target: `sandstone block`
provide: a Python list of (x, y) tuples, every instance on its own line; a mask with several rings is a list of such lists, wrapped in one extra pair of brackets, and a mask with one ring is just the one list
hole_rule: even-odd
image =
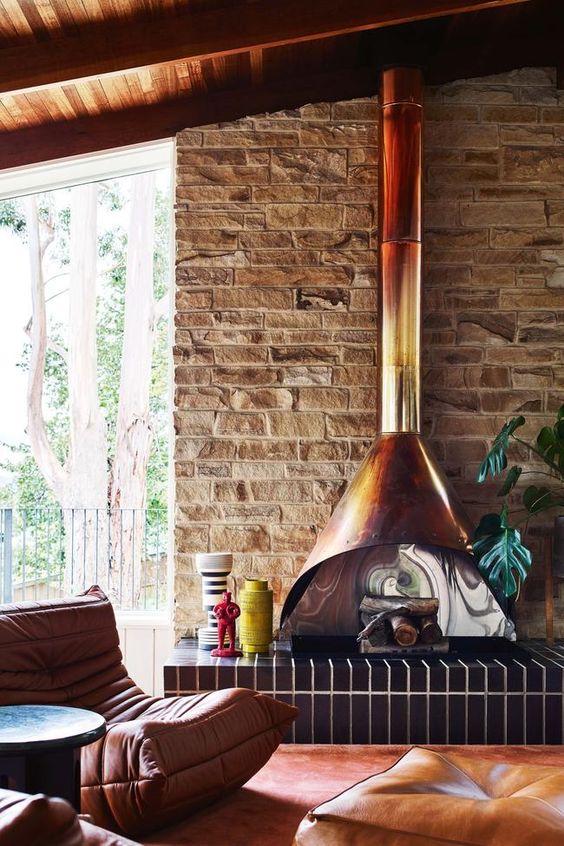
[(487, 83), (465, 81), (452, 83), (441, 87), (445, 103), (482, 104), (511, 104), (516, 102), (518, 89), (510, 85)]
[(216, 249), (194, 247), (183, 249), (178, 248), (177, 255), (179, 260), (190, 265), (196, 265), (210, 267), (228, 267), (232, 268), (241, 267), (247, 267), (250, 263), (250, 256), (247, 252), (226, 246), (224, 249), (214, 250)]
[(212, 294), (210, 290), (202, 291), (192, 291), (181, 289), (176, 290), (176, 308), (178, 312), (198, 310), (205, 309), (209, 310), (212, 305)]
[(368, 124), (361, 122), (356, 124), (349, 124), (307, 123), (299, 132), (301, 145), (305, 147), (309, 146), (316, 147), (363, 148), (378, 145), (377, 124)]
[(555, 136), (554, 129), (545, 125), (518, 125), (516, 126), (502, 126), (500, 129), (500, 138), (502, 145), (530, 145), (553, 146), (555, 142)]
[(373, 205), (375, 201), (375, 193), (373, 187), (367, 186), (357, 185), (320, 186), (320, 201), (323, 203), (340, 203)]
[(528, 226), (537, 225), (544, 226), (546, 222), (543, 203), (538, 201), (529, 202), (489, 202), (461, 203), (461, 209), (462, 225), (467, 226), (486, 226), (490, 225), (499, 226), (519, 226), (523, 225)]
[(203, 138), (204, 147), (216, 147), (222, 149), (237, 147), (262, 147), (266, 148), (275, 147), (296, 147), (299, 142), (299, 137), (297, 132), (275, 130), (269, 131), (253, 129), (224, 129), (205, 132)]
[(223, 310), (213, 313), (213, 325), (223, 327), (243, 327), (247, 328), (262, 327), (264, 322), (264, 318), (263, 314), (248, 310), (239, 308), (235, 310)]
[(176, 388), (175, 395), (175, 406), (179, 409), (190, 409), (213, 410), (225, 409), (229, 408), (229, 399), (228, 392), (224, 389), (216, 387), (211, 387), (199, 386), (198, 388), (181, 386)]
[(290, 524), (283, 524), (278, 526), (273, 526), (272, 531), (272, 550), (276, 552), (298, 552), (309, 553), (315, 544), (316, 536), (316, 530), (315, 526), (298, 526)]
[(564, 230), (552, 226), (548, 228), (521, 228), (517, 229), (507, 228), (491, 229), (490, 236), (491, 245), (496, 248), (537, 247), (555, 247), (564, 245)]
[(178, 411), (175, 415), (175, 420), (179, 430), (185, 435), (191, 435), (195, 436), (212, 434), (214, 423), (214, 411)]
[(493, 314), (489, 312), (468, 312), (457, 315), (457, 339), (459, 343), (472, 345), (483, 344), (502, 344), (514, 341), (516, 329), (516, 318), (514, 314), (499, 312)]
[(266, 428), (264, 416), (257, 413), (223, 412), (218, 412), (216, 417), (215, 426), (215, 433), (219, 435), (231, 435), (235, 436), (256, 435), (266, 434)]
[[(525, 368), (513, 367), (511, 373), (513, 387), (519, 389), (525, 389), (529, 388), (537, 390), (542, 387), (551, 387), (553, 384), (553, 373), (552, 368), (548, 367)], [(560, 332), (560, 341), (562, 338), (562, 332)]]
[[(267, 184), (270, 180), (270, 172), (268, 167), (258, 166), (214, 165), (202, 165), (197, 167), (189, 166), (182, 166), (177, 168), (176, 174), (178, 182), (179, 190), (187, 186), (201, 186), (210, 185), (223, 187), (231, 185), (239, 185), (243, 186)], [(182, 200), (187, 198), (179, 196)]]
[(266, 186), (253, 187), (252, 192), (253, 203), (277, 203), (316, 202), (319, 197), (319, 187), (312, 185), (287, 185), (278, 184)]
[(379, 394), (379, 390), (375, 387), (371, 387), (367, 388), (363, 387), (354, 387), (349, 391), (350, 397), (349, 406), (351, 410), (365, 410), (374, 411), (378, 408)]
[(213, 292), (213, 304), (215, 309), (245, 309), (270, 310), (290, 310), (292, 306), (292, 292), (286, 290), (231, 288), (229, 289), (218, 289)]
[(350, 292), (342, 288), (298, 288), (296, 292), (296, 308), (302, 310), (309, 310), (313, 309), (326, 310), (346, 310), (350, 304), (351, 296)]
[(271, 182), (276, 183), (318, 184), (326, 182), (335, 183), (344, 183), (347, 179), (347, 156), (345, 150), (331, 150), (302, 148), (287, 152), (276, 149), (271, 151)]
[(537, 182), (545, 180), (558, 183), (564, 182), (564, 150), (560, 147), (505, 147), (503, 151), (503, 171), (505, 178), (509, 181), (532, 181)]
[(194, 267), (193, 265), (180, 263), (176, 269), (176, 282), (179, 287), (211, 287), (229, 285), (233, 285), (233, 270), (226, 268)]
[(236, 346), (216, 346), (214, 353), (217, 365), (243, 364), (265, 364), (268, 356), (267, 348), (263, 346), (245, 346), (241, 344)]
[(377, 382), (377, 368), (373, 366), (360, 366), (351, 365), (344, 367), (336, 367), (333, 371), (333, 382), (335, 385), (348, 387), (359, 386), (374, 386)]
[(265, 388), (256, 390), (240, 389), (234, 390), (231, 396), (231, 407), (237, 411), (242, 411), (266, 409), (272, 408), (290, 410), (293, 406), (293, 396), (291, 391), (283, 388)]
[(238, 387), (245, 386), (260, 386), (276, 384), (279, 380), (278, 372), (275, 368), (260, 367), (262, 368), (239, 367), (214, 367), (211, 374), (207, 371), (209, 378), (217, 385), (221, 385)]
[[(230, 150), (224, 149), (180, 149), (177, 154), (177, 162), (179, 166), (189, 165), (190, 166), (196, 166), (204, 164), (221, 164), (244, 165), (251, 163), (248, 159), (246, 151), (237, 149)], [(258, 163), (253, 161), (254, 164)]]
[(300, 410), (319, 410), (323, 411), (340, 410), (346, 409), (348, 405), (348, 393), (346, 390), (332, 387), (328, 388), (312, 388), (304, 387), (299, 389), (297, 407)]
[(185, 129), (177, 134), (176, 139), (177, 151), (187, 147), (197, 147), (202, 145), (203, 141), (203, 136), (202, 132), (189, 129)]
[(343, 212), (342, 207), (326, 204), (286, 203), (272, 204), (266, 207), (266, 222), (268, 227), (272, 229), (304, 229), (321, 228), (326, 229), (341, 228)]
[(272, 437), (290, 438), (294, 437), (303, 438), (320, 439), (325, 436), (325, 417), (322, 413), (298, 412), (293, 411), (291, 412), (268, 412), (268, 420), (270, 435)]
[(253, 231), (239, 232), (238, 239), (238, 243), (241, 248), (255, 250), (259, 249), (288, 248), (292, 247), (292, 237), (290, 232)]
[(368, 413), (356, 412), (354, 413), (336, 413), (327, 415), (327, 432), (330, 437), (369, 437), (376, 434), (377, 429), (376, 412)]
[[(329, 505), (323, 504), (311, 504), (282, 504), (281, 509), (281, 522), (288, 524), (296, 524), (300, 526), (311, 525), (322, 527), (328, 522), (331, 513)], [(274, 572), (280, 572), (276, 569)]]
[(482, 107), (481, 114), (482, 120), (490, 122), (509, 124), (534, 123), (538, 118), (538, 111), (536, 106), (530, 105), (493, 105)]
[(214, 357), (213, 350), (204, 346), (199, 346), (189, 344), (185, 345), (178, 345), (173, 348), (175, 361), (180, 364), (201, 365), (208, 365), (213, 364)]
[(290, 249), (288, 250), (254, 250), (251, 255), (251, 264), (255, 266), (269, 266), (273, 267), (282, 266), (314, 266), (320, 263), (319, 252), (312, 250), (300, 250)]
[(307, 365), (323, 363), (337, 363), (339, 359), (339, 349), (334, 346), (312, 346), (308, 347), (296, 346), (289, 346), (287, 347), (270, 347), (270, 353), (271, 359), (273, 364), (300, 365)]
[(201, 367), (193, 367), (182, 365), (175, 367), (175, 384), (178, 386), (203, 385), (209, 385), (211, 381), (211, 374), (209, 368)]
[(253, 500), (267, 502), (288, 502), (292, 503), (307, 502), (312, 501), (312, 485), (311, 481), (301, 481), (295, 480), (287, 481), (263, 479), (249, 482)]
[[(224, 503), (221, 508), (223, 515), (222, 522), (228, 523), (239, 524), (254, 523), (261, 522), (265, 524), (280, 522), (282, 511), (280, 505), (268, 504), (238, 503)], [(238, 566), (236, 571), (240, 574), (242, 569)], [(267, 574), (271, 575), (272, 571)]]
[(331, 377), (332, 371), (331, 367), (318, 365), (316, 366), (296, 366), (280, 370), (280, 380), (282, 384), (287, 386), (316, 385), (326, 385), (331, 384)]
[(215, 185), (206, 185), (198, 184), (188, 185), (181, 183), (177, 186), (176, 193), (176, 199), (177, 203), (202, 203), (206, 204), (215, 203), (247, 203), (251, 201), (251, 190), (248, 186), (229, 187), (221, 184)]
[(226, 525), (211, 525), (210, 530), (210, 544), (212, 548), (244, 553), (267, 552), (270, 548), (270, 539), (268, 531), (263, 525), (255, 525), (236, 526)]
[(476, 148), (496, 148), (499, 143), (499, 136), (497, 127), (484, 125), (479, 123), (457, 122), (437, 122), (433, 120), (427, 120), (425, 127), (425, 143), (431, 148), (461, 148), (465, 149)]
[(347, 442), (343, 441), (318, 441), (302, 440), (299, 445), (299, 456), (302, 461), (307, 462), (340, 461), (346, 460), (349, 455), (349, 446)]
[(246, 438), (242, 441), (232, 445), (237, 451), (237, 456), (239, 460), (279, 462), (286, 462), (298, 459), (298, 444), (294, 441), (282, 440), (278, 439), (272, 440), (265, 439), (257, 440), (250, 440)]
[(179, 479), (176, 483), (176, 499), (178, 504), (187, 504), (197, 502), (207, 504), (210, 500), (210, 483), (206, 480), (198, 480), (200, 481), (191, 480), (187, 481)]
[(316, 329), (321, 327), (321, 314), (301, 311), (299, 312), (294, 311), (292, 312), (274, 312), (271, 314), (265, 314), (265, 326), (268, 328), (278, 328), (294, 330), (301, 330)]
[(304, 462), (300, 462), (295, 464), (287, 464), (285, 468), (287, 478), (292, 479), (333, 478), (343, 478), (345, 473), (344, 465), (334, 462), (330, 462), (311, 464)]
[(337, 121), (370, 122), (377, 122), (378, 118), (376, 97), (369, 100), (356, 100), (344, 102), (340, 102), (332, 104), (332, 118)]
[(481, 395), (481, 401), (483, 412), (506, 413), (525, 413), (538, 412), (542, 410), (542, 399), (537, 391), (528, 390), (524, 391), (512, 390), (514, 391), (503, 391), (499, 390), (494, 392), (483, 391)]
[(232, 463), (232, 476), (240, 480), (255, 479), (261, 480), (266, 479), (270, 480), (286, 478), (285, 469), (285, 465), (280, 462), (241, 461)]

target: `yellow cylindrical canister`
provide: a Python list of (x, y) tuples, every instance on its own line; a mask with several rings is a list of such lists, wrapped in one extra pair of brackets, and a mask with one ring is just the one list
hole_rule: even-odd
[(244, 654), (268, 653), (272, 638), (273, 616), (273, 591), (268, 588), (267, 580), (251, 579), (246, 579), (244, 589), (240, 591), (237, 599), (241, 609), (239, 632), (240, 647)]

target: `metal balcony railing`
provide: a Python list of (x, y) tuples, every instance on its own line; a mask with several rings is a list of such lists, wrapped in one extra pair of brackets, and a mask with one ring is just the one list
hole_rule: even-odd
[(0, 508), (0, 591), (2, 603), (46, 599), (76, 594), (97, 583), (108, 595), (118, 610), (165, 610), (166, 596), (168, 533), (166, 509), (122, 510), (41, 508)]

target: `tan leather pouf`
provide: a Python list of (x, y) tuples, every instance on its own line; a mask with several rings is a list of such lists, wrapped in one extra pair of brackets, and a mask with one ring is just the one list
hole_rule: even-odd
[(564, 846), (564, 768), (508, 765), (497, 762), (480, 760), (476, 755), (444, 753), (422, 748), (413, 748), (388, 770), (365, 780), (312, 810), (303, 820), (295, 836), (294, 846), (427, 846), (461, 844), (468, 846)]

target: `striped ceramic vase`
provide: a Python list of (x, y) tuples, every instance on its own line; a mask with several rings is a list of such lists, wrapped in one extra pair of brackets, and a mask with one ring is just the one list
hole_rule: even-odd
[(202, 579), (202, 607), (207, 613), (208, 623), (206, 627), (200, 627), (198, 631), (198, 644), (200, 649), (212, 650), (218, 646), (218, 640), (217, 621), (213, 614), (213, 607), (222, 600), (223, 592), (227, 590), (227, 577), (231, 572), (233, 564), (232, 553), (220, 552), (214, 553), (201, 553), (196, 555), (196, 568)]

